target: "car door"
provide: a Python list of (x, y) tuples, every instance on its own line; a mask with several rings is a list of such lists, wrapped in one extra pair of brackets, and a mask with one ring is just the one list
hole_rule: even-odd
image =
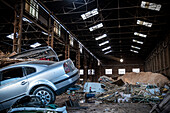
[[(0, 104), (0, 112), (3, 108), (1, 102)], [(1, 72), (0, 74), (0, 88), (1, 86)], [(1, 96), (0, 98), (1, 100)]]
[(5, 108), (3, 109), (8, 108), (14, 103), (14, 102), (25, 95), (26, 95), (27, 88), (28, 86), (28, 82), (26, 78), (26, 77), (23, 72), (24, 72), (22, 67), (16, 67), (8, 69), (7, 69), (0, 72), (2, 77), (1, 78), (0, 95), (0, 104)]

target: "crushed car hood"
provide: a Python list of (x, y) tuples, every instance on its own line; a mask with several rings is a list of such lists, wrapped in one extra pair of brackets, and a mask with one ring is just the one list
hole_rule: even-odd
[(54, 61), (59, 61), (58, 57), (55, 51), (49, 46), (44, 46), (46, 47), (41, 47), (28, 50), (17, 54), (10, 57), (8, 58), (13, 59), (34, 59), (47, 60), (53, 58)]

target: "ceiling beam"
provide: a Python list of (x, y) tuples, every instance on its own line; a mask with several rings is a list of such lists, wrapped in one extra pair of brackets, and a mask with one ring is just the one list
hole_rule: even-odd
[[(100, 20), (96, 21), (96, 23), (101, 22), (115, 21), (127, 20), (136, 19), (140, 19), (153, 18), (159, 17), (170, 16), (169, 12), (168, 14), (160, 15), (156, 15), (152, 16), (154, 15), (150, 16), (143, 16), (139, 17), (133, 16), (135, 17), (120, 18), (110, 19), (105, 20), (104, 18), (104, 20)], [(67, 25), (72, 24), (84, 24), (85, 22), (88, 23), (95, 23), (92, 21), (85, 21), (75, 22), (71, 21), (73, 22), (68, 22), (64, 23), (65, 25), (69, 24)]]
[[(137, 25), (132, 24), (134, 25), (129, 25), (121, 26), (107, 27), (103, 27), (99, 29), (115, 29), (122, 28), (135, 27), (141, 27), (143, 25), (139, 25), (135, 24)], [(88, 27), (87, 29), (82, 29), (72, 30), (70, 30), (74, 32), (75, 31), (89, 31)], [(161, 23), (159, 24), (152, 24), (155, 26), (166, 25), (168, 23)]]
[[(115, 35), (128, 34), (134, 34), (134, 32), (118, 32), (116, 33), (107, 33), (107, 35)], [(161, 29), (159, 30), (155, 30), (143, 31), (139, 31), (139, 33), (143, 33), (154, 32), (158, 32), (163, 30)], [(86, 35), (77, 35), (77, 37), (91, 37), (93, 35), (89, 34), (91, 35), (88, 34)], [(94, 34), (94, 36), (97, 36), (95, 37), (102, 35), (100, 34)]]
[(8, 3), (4, 0), (0, 0), (0, 1), (10, 8), (14, 10), (15, 8)]

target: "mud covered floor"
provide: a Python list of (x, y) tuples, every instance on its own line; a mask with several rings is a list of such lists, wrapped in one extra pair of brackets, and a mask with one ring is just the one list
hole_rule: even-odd
[[(70, 107), (67, 110), (68, 113), (149, 113), (150, 109), (151, 111), (151, 106), (149, 104), (143, 103), (109, 103), (96, 101), (96, 103), (94, 100), (94, 103), (79, 103), (80, 107), (85, 107), (87, 107), (87, 109), (76, 109), (79, 108), (79, 107), (76, 108), (75, 109)], [(56, 104), (61, 107), (64, 106), (65, 106), (65, 101), (69, 101), (69, 96), (71, 95), (63, 94), (59, 96), (56, 96), (56, 100), (55, 103)], [(72, 99), (77, 98), (77, 97), (78, 96), (81, 101), (81, 99), (82, 95), (78, 95), (74, 96), (71, 96)]]
[(87, 109), (71, 110), (68, 109), (68, 111), (67, 109), (68, 113), (149, 113), (149, 112), (151, 108), (150, 106), (145, 104), (139, 103), (111, 103), (103, 104), (95, 105), (95, 103), (84, 103), (82, 104), (81, 105), (81, 106), (85, 106), (89, 107)]

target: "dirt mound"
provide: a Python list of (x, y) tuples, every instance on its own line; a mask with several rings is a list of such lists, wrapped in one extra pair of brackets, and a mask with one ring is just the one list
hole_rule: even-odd
[(118, 78), (118, 79), (122, 79), (126, 84), (126, 82), (130, 84), (136, 84), (136, 82), (144, 83), (155, 84), (160, 86), (164, 86), (165, 84), (170, 82), (168, 79), (168, 78), (161, 74), (157, 73), (147, 72), (142, 72), (138, 73), (130, 72), (132, 73), (127, 73), (124, 75)]

